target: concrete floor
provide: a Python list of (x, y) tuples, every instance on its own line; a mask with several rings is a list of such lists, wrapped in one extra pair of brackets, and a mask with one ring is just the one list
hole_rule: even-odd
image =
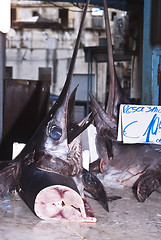
[(17, 194), (12, 194), (0, 199), (0, 239), (7, 240), (14, 240), (12, 239), (21, 240), (58, 240), (56, 239), (65, 240), (77, 240), (81, 239), (94, 240), (122, 240), (122, 239), (126, 240), (140, 239), (142, 240), (161, 239), (161, 194), (155, 192), (143, 203), (139, 203), (135, 198), (130, 188), (127, 187), (111, 189), (113, 188), (106, 188), (108, 195), (120, 195), (122, 199), (109, 203), (110, 212), (108, 213), (94, 200), (88, 198), (88, 202), (92, 207), (97, 219), (97, 223), (59, 223), (43, 221), (37, 218), (19, 197)]

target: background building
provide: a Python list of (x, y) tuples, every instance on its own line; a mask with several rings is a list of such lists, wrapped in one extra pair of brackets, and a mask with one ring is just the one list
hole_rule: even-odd
[[(22, 79), (37, 80), (39, 77), (39, 68), (48, 68), (51, 72), (51, 93), (55, 95), (59, 95), (67, 75), (68, 70), (79, 26), (82, 13), (82, 3), (76, 6), (69, 3), (58, 3), (60, 2), (49, 3), (38, 1), (12, 0), (12, 7), (11, 11), (12, 15), (12, 27), (7, 35), (6, 46), (7, 46), (6, 53), (6, 66), (13, 66), (13, 79)], [(88, 76), (88, 61), (85, 62), (85, 56), (84, 47), (90, 47), (104, 45), (105, 32), (103, 10), (90, 6), (87, 15), (81, 42), (81, 46), (79, 50), (72, 83), (72, 88), (79, 84), (78, 92), (76, 99), (80, 101), (87, 101)], [(98, 64), (92, 63), (92, 85), (91, 89), (94, 94), (96, 94), (98, 101), (102, 104), (104, 104), (108, 90), (107, 73), (107, 63), (103, 61)], [(125, 32), (128, 21), (126, 14), (126, 12), (114, 9), (110, 9), (109, 12), (113, 43), (115, 42), (115, 48), (119, 49), (125, 39), (118, 30), (118, 22), (122, 32)], [(122, 82), (126, 81), (128, 86), (130, 80), (129, 63), (121, 62), (117, 64), (118, 74), (119, 77)]]

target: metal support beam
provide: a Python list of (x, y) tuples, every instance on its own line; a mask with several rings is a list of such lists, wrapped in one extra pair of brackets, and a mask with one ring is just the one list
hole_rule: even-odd
[(92, 91), (91, 86), (91, 76), (92, 72), (91, 65), (92, 65), (91, 54), (90, 50), (88, 50), (88, 72), (87, 87), (87, 112), (86, 113), (88, 116), (89, 112), (89, 95), (88, 90)]
[[(131, 1), (127, 0), (107, 0), (108, 2), (108, 6), (109, 8), (113, 8), (126, 11), (133, 10), (137, 10), (141, 8), (142, 8), (143, 2), (145, 0), (135, 0)], [(68, 2), (74, 4), (80, 4), (78, 3), (84, 4), (85, 2), (85, 0), (48, 0), (45, 2)], [(103, 7), (103, 1), (101, 0), (90, 0), (90, 4), (92, 5), (96, 5), (98, 8), (98, 6)], [(35, 0), (39, 2), (44, 2), (44, 0)]]
[(152, 96), (151, 86), (152, 78), (151, 69), (152, 71), (152, 47), (150, 43), (150, 32), (151, 14), (151, 4), (152, 0), (144, 0), (144, 7), (143, 26), (143, 54), (142, 77), (142, 104), (151, 104)]
[(153, 105), (159, 105), (159, 92), (158, 75), (158, 70), (161, 53), (161, 51), (158, 47), (160, 46), (156, 47), (152, 50), (152, 71), (151, 73), (152, 77), (151, 92), (152, 96), (151, 103)]
[[(142, 104), (147, 104), (158, 105), (159, 101), (159, 94), (158, 75), (158, 69), (159, 61), (161, 54), (161, 45), (156, 45), (152, 46), (151, 36), (152, 16), (152, 0), (144, 0), (144, 10), (143, 31), (143, 52), (142, 79)], [(158, 14), (158, 21), (160, 21), (160, 17)]]
[(4, 100), (3, 102), (4, 96), (4, 84), (5, 68), (5, 34), (1, 32), (0, 33), (0, 144), (2, 140), (3, 128), (3, 104)]

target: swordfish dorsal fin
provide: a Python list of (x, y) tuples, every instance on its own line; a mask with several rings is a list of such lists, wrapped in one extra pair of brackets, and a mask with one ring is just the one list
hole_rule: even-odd
[(106, 113), (99, 104), (95, 98), (91, 93), (89, 90), (89, 94), (92, 106), (93, 113), (95, 117), (94, 116), (94, 120), (96, 125), (97, 132), (97, 136), (99, 134), (103, 136), (105, 138), (110, 139), (116, 141), (117, 135), (117, 124), (113, 121), (112, 120)]
[(80, 122), (76, 122), (74, 118), (74, 113), (75, 99), (76, 93), (78, 86), (73, 90), (73, 91), (70, 96), (68, 106), (67, 126), (68, 142), (69, 145), (73, 140), (74, 139), (84, 131), (92, 122), (94, 118), (94, 115), (92, 116), (91, 117), (92, 113), (90, 113)]

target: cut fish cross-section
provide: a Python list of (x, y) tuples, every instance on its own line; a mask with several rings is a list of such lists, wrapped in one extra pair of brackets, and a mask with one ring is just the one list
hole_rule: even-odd
[(81, 197), (77, 192), (70, 188), (65, 186), (60, 185), (56, 185), (54, 186), (50, 186), (45, 188), (38, 193), (36, 197), (35, 202), (34, 210), (37, 216), (42, 219), (45, 220), (50, 220), (54, 219), (58, 220), (62, 220), (91, 222), (95, 222), (96, 220), (94, 216), (92, 217), (86, 216), (85, 207), (84, 208), (84, 203)]

